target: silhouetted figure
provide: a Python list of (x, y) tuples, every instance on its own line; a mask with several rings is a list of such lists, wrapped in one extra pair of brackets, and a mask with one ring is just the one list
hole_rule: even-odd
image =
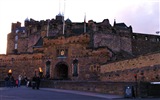
[(38, 77), (40, 76), (36, 77), (36, 88), (39, 89), (40, 83), (40, 77)]
[(13, 76), (10, 76), (9, 79), (9, 87), (14, 87), (15, 85), (15, 81)]
[(35, 75), (32, 79), (32, 89), (35, 89), (36, 85), (36, 77)]
[(5, 78), (5, 87), (8, 87), (9, 85), (9, 77), (7, 75)]

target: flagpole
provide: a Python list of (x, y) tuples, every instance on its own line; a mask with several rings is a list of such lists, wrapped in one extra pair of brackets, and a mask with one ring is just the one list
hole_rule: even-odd
[(86, 33), (86, 14), (85, 12), (84, 21), (84, 33)]
[(64, 1), (64, 5), (63, 18), (63, 34), (64, 36), (65, 28), (65, 0)]
[(49, 35), (49, 20), (46, 22), (48, 22), (47, 25), (47, 38)]

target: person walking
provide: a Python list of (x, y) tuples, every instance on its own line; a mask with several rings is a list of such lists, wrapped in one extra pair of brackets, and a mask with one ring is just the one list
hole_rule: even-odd
[(18, 77), (18, 87), (22, 86), (21, 85), (22, 76), (20, 74)]
[(33, 89), (35, 89), (36, 85), (36, 80), (37, 76), (35, 75), (32, 79), (32, 84), (31, 82), (32, 88)]
[(5, 87), (8, 87), (9, 85), (9, 77), (7, 75), (5, 78)]
[(40, 84), (40, 80), (41, 81), (39, 76), (37, 76), (36, 79), (36, 88), (39, 89)]
[(19, 83), (17, 78), (15, 83), (17, 84), (15, 85), (18, 89), (18, 83)]

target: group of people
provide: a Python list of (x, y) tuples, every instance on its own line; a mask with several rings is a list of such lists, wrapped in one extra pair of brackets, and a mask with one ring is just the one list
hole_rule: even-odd
[(16, 80), (14, 78), (12, 75), (9, 75), (5, 77), (5, 86), (8, 87), (20, 87), (21, 85), (22, 76), (20, 74)]
[(21, 84), (23, 84), (27, 86), (28, 87), (32, 87), (32, 89), (36, 89), (34, 88), (39, 89), (40, 83), (40, 79), (41, 81), (40, 77), (35, 75), (32, 79), (33, 80), (29, 80), (25, 75), (22, 79), (22, 77), (20, 74), (16, 80), (14, 78), (12, 75), (7, 75), (5, 78), (5, 86), (8, 87), (12, 88), (13, 87), (17, 87), (17, 88), (21, 86)]

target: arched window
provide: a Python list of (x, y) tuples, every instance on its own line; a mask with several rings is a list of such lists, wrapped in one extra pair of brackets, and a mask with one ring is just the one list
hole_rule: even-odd
[(15, 49), (19, 48), (18, 47), (18, 44), (16, 42), (15, 44)]
[(78, 75), (78, 60), (76, 59), (74, 60), (73, 61), (73, 76), (77, 77)]
[(18, 35), (15, 36), (15, 40), (17, 43), (18, 39)]
[(52, 62), (48, 61), (46, 63), (46, 78), (49, 78), (50, 76), (50, 63)]
[(16, 34), (20, 31), (17, 29), (16, 32)]

